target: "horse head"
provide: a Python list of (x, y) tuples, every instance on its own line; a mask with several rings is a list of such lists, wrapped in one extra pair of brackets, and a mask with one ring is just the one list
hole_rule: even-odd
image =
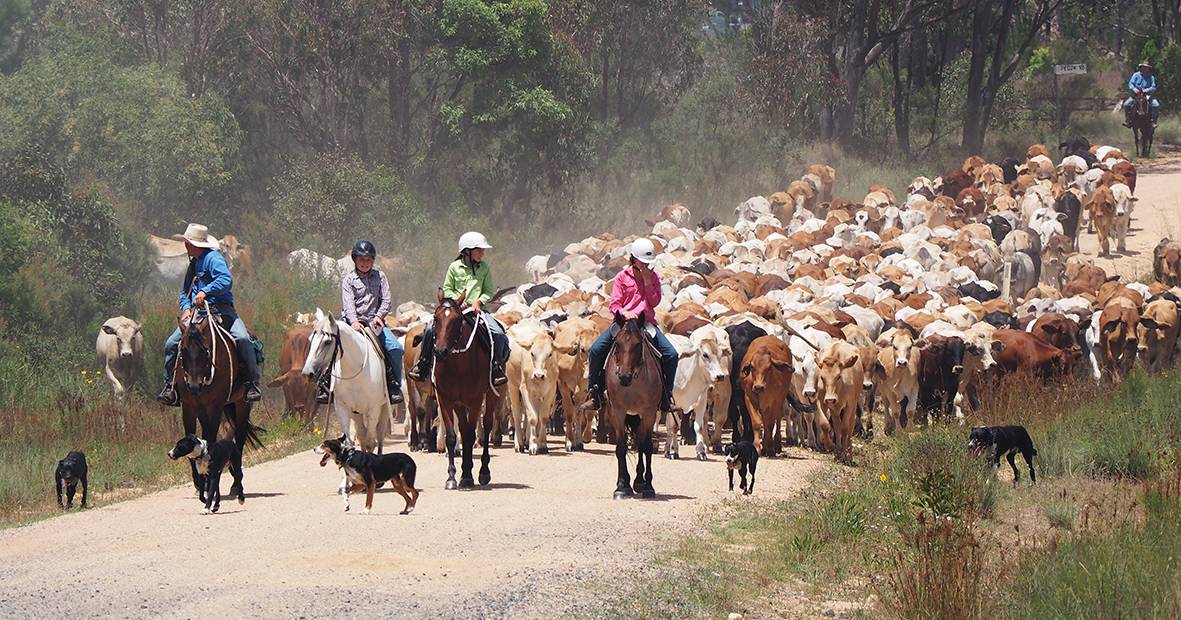
[(211, 317), (204, 317), (194, 314), (187, 323), (177, 321), (182, 333), (182, 337), (179, 349), (183, 382), (191, 393), (198, 394), (211, 384), (214, 376), (211, 329)]
[(438, 294), (438, 305), (434, 312), (434, 328), (436, 336), (434, 352), (436, 358), (442, 360), (451, 352), (464, 349), (462, 325), (466, 322), (463, 310), (465, 295), (461, 295), (458, 299), (445, 298), (441, 290)]
[(324, 372), (329, 371), (340, 345), (340, 338), (339, 325), (331, 313), (324, 314), (321, 309), (317, 308), (309, 345), (308, 355), (301, 373), (306, 377), (320, 376)]
[(621, 386), (628, 387), (637, 373), (642, 369), (644, 362), (643, 356), (645, 343), (644, 326), (644, 319), (642, 315), (634, 319), (625, 319), (622, 314), (616, 312), (615, 323), (617, 330), (614, 347), (614, 370)]

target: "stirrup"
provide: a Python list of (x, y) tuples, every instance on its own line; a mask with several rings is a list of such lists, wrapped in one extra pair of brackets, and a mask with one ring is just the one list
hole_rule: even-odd
[(257, 402), (261, 400), (262, 396), (261, 390), (256, 382), (249, 382), (245, 384), (244, 399), (248, 402)]
[(172, 384), (167, 384), (157, 396), (156, 400), (166, 406), (176, 407), (180, 405), (178, 396), (174, 387)]
[(387, 384), (387, 390), (389, 394), (389, 398), (390, 404), (401, 404), (405, 400), (400, 388), (400, 385), (396, 384)]

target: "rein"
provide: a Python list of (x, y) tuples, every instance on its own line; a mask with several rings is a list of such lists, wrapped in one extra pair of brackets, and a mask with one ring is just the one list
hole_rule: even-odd
[(333, 351), (332, 357), (329, 362), (329, 371), (336, 380), (347, 381), (354, 379), (362, 373), (367, 367), (369, 362), (370, 354), (368, 346), (363, 346), (364, 354), (364, 358), (357, 371), (348, 377), (338, 374), (334, 371), (334, 367), (338, 361), (343, 360), (344, 352), (340, 332), (339, 322), (336, 322), (337, 333), (321, 333), (325, 336), (334, 338), (336, 342)]

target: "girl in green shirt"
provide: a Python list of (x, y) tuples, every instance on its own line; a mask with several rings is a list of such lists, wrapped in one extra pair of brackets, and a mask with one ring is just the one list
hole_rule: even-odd
[[(495, 292), (488, 264), (483, 260), (486, 250), (493, 248), (480, 232), (467, 232), (461, 236), (458, 243), (459, 256), (449, 265), (442, 288), (444, 297), (452, 299), (464, 299), (482, 317), (490, 332), (493, 346), (492, 382), (496, 387), (507, 382), (504, 367), (509, 354), (509, 344), (503, 325), (483, 309), (484, 305), (490, 302)], [(424, 331), (416, 365), (408, 374), (409, 378), (416, 381), (429, 380), (433, 363), (435, 338), (433, 323), (428, 323)]]

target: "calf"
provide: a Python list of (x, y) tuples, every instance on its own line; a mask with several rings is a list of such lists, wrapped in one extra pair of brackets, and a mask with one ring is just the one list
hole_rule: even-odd
[(1144, 366), (1151, 371), (1159, 371), (1171, 366), (1177, 342), (1179, 325), (1178, 318), (1178, 306), (1170, 299), (1156, 299), (1147, 304), (1140, 318), (1138, 346), (1138, 353), (1143, 361)]
[(1117, 242), (1117, 251), (1126, 252), (1126, 238), (1130, 225), (1130, 219), (1134, 205), (1138, 198), (1132, 195), (1130, 188), (1122, 183), (1117, 183), (1109, 187), (1115, 201), (1114, 235)]
[(546, 434), (549, 418), (554, 409), (558, 385), (558, 362), (555, 354), (552, 333), (541, 324), (531, 321), (524, 321), (515, 325), (507, 331), (512, 344), (506, 368), (508, 394), (514, 423), (516, 445), (519, 452), (527, 452), (532, 455), (547, 453)]
[(589, 349), (599, 332), (593, 322), (585, 318), (575, 317), (557, 324), (554, 328), (553, 344), (557, 360), (558, 375), (557, 388), (561, 401), (562, 412), (565, 418), (566, 451), (581, 451), (585, 443), (591, 440), (592, 418), (585, 409), (575, 404), (583, 399), (586, 392), (585, 383)]
[(1091, 221), (1095, 227), (1101, 249), (1101, 254), (1105, 256), (1110, 253), (1110, 240), (1115, 235), (1116, 225), (1116, 200), (1110, 188), (1103, 186), (1098, 186), (1090, 196), (1088, 202), (1088, 210)]
[(851, 441), (858, 414), (858, 406), (863, 388), (863, 369), (858, 348), (846, 342), (837, 340), (820, 350), (817, 360), (817, 401), (818, 415), (822, 434), (830, 427), (834, 439), (836, 460), (851, 465), (853, 461), (852, 456)]

